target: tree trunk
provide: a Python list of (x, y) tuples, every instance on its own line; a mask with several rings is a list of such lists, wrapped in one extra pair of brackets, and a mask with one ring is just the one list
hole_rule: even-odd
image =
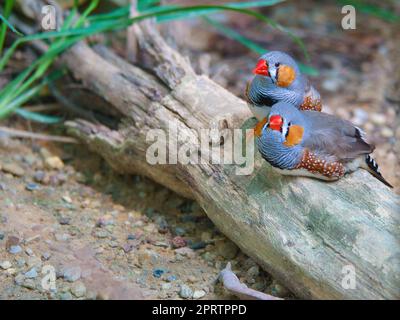
[[(336, 182), (331, 183), (305, 178), (284, 177), (273, 172), (270, 166), (256, 153), (253, 173), (249, 175), (238, 175), (239, 166), (207, 163), (150, 165), (146, 158), (146, 152), (154, 142), (145, 139), (150, 129), (158, 129), (168, 132), (172, 123), (176, 124), (180, 138), (194, 130), (212, 127), (223, 130), (217, 140), (222, 140), (224, 155), (231, 151), (232, 129), (241, 128), (250, 115), (246, 103), (206, 77), (195, 74), (188, 61), (166, 44), (150, 22), (140, 23), (137, 34), (140, 50), (150, 59), (146, 66), (154, 75), (137, 66), (129, 64), (104, 47), (90, 48), (84, 43), (79, 43), (63, 55), (63, 60), (74, 77), (82, 81), (85, 86), (104, 99), (122, 115), (118, 131), (83, 120), (70, 121), (66, 123), (70, 133), (84, 141), (90, 148), (104, 157), (116, 171), (127, 174), (138, 173), (148, 177), (186, 197), (196, 199), (216, 226), (248, 255), (300, 297), (320, 299), (400, 299), (400, 253), (399, 218), (400, 198), (366, 172), (359, 171)], [(174, 136), (169, 140), (179, 148), (189, 145), (192, 150), (199, 151), (198, 138), (188, 143)], [(215, 156), (220, 153), (215, 142), (208, 153), (202, 148), (202, 154)], [(355, 288), (347, 280), (355, 271)]]

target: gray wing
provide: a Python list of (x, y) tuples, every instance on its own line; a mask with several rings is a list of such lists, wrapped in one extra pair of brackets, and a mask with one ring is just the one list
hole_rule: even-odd
[(340, 119), (332, 115), (314, 111), (303, 111), (307, 119), (307, 128), (308, 133), (306, 139), (303, 140), (303, 146), (307, 148), (311, 151), (325, 158), (330, 161), (350, 161), (364, 154), (369, 154), (374, 150), (374, 146), (365, 141), (363, 132), (358, 128), (348, 121)]

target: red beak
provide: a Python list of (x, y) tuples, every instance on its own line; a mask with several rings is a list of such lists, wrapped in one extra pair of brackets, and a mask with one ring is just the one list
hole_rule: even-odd
[(269, 73), (268, 68), (267, 61), (263, 59), (260, 59), (257, 64), (255, 68), (253, 69), (253, 73), (257, 75), (261, 75), (270, 77), (269, 76)]
[(282, 117), (278, 115), (274, 115), (270, 117), (269, 124), (269, 128), (273, 130), (280, 131), (282, 127), (283, 121)]

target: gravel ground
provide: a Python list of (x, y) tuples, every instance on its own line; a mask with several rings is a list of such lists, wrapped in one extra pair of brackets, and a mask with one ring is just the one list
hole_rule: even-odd
[[(48, 147), (2, 138), (0, 153), (0, 299), (112, 299), (116, 298), (195, 299), (234, 299), (223, 288), (217, 280), (219, 271), (230, 261), (241, 280), (252, 288), (283, 297), (291, 297), (291, 293), (261, 270), (255, 262), (241, 253), (237, 247), (220, 233), (195, 202), (185, 200), (151, 181), (135, 176), (131, 177), (119, 176), (108, 167), (98, 156), (89, 153), (82, 147), (65, 146), (64, 148)], [(42, 286), (49, 266), (55, 270), (55, 290), (49, 290)]]

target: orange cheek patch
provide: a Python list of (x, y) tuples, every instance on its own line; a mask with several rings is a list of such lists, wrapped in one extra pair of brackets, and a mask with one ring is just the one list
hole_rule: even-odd
[(278, 76), (277, 85), (281, 87), (288, 87), (295, 79), (296, 75), (295, 70), (291, 67), (286, 65), (282, 65), (279, 67)]
[(284, 145), (291, 147), (292, 146), (299, 144), (302, 140), (303, 135), (304, 131), (303, 127), (297, 125), (293, 125), (288, 128), (289, 132), (284, 143)]
[(267, 118), (264, 118), (264, 119), (258, 122), (254, 128), (254, 134), (258, 137), (260, 137), (262, 133), (262, 130), (264, 126), (267, 122)]

